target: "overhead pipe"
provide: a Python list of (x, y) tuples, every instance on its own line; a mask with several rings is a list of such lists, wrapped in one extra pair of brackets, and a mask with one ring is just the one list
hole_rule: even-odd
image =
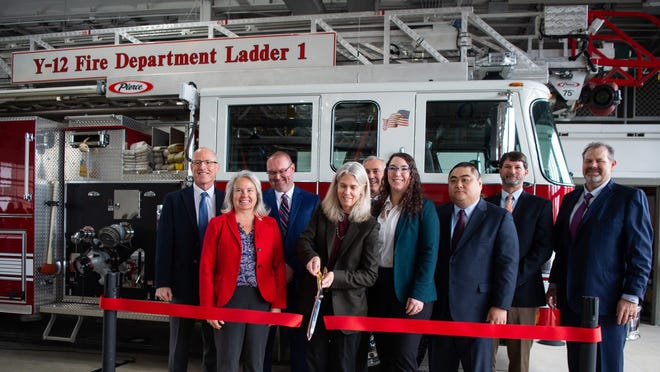
[(105, 88), (104, 84), (97, 84), (95, 85), (59, 87), (35, 88), (16, 89), (0, 90), (0, 100), (7, 100), (23, 98), (29, 98), (33, 97), (37, 98), (62, 96), (69, 95), (101, 95), (105, 94)]

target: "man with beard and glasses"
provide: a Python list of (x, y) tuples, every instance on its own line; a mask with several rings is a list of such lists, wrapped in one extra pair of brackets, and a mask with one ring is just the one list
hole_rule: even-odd
[[(559, 211), (553, 231), (555, 256), (549, 280), (550, 284), (546, 297), (548, 306), (561, 309), (561, 326), (579, 326), (581, 318), (581, 297), (586, 296), (599, 297), (598, 324), (601, 329), (602, 340), (597, 347), (597, 371), (623, 371), (623, 353), (629, 321), (636, 315), (638, 305), (645, 293), (651, 269), (653, 232), (646, 197), (643, 191), (615, 183), (611, 178), (611, 174), (617, 163), (611, 146), (596, 141), (587, 145), (582, 154), (582, 170), (586, 183), (565, 196)], [(567, 342), (568, 365), (571, 371), (578, 371), (580, 343)]]
[[(521, 152), (514, 151), (503, 154), (499, 162), (502, 185), (502, 191), (485, 199), (487, 201), (500, 206), (512, 214), (516, 227), (519, 244), (519, 259), (517, 281), (512, 306), (507, 315), (507, 324), (535, 325), (536, 320), (537, 307), (545, 305), (545, 292), (542, 275), (542, 267), (552, 254), (552, 234), (553, 220), (551, 204), (549, 200), (527, 193), (523, 190), (524, 180), (528, 173), (528, 165), (526, 156)], [(509, 363), (508, 372), (529, 372), (529, 358), (533, 340), (523, 339), (505, 339)], [(499, 340), (494, 339), (493, 370), (495, 372), (495, 361)]]

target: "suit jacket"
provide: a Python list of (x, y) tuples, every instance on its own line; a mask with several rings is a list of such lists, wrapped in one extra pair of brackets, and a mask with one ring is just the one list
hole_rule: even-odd
[[(222, 307), (230, 300), (234, 293), (239, 274), (242, 249), (241, 240), (236, 220), (235, 213), (231, 211), (210, 221), (206, 232), (200, 266), (200, 306)], [(286, 308), (286, 273), (283, 250), (278, 226), (275, 220), (269, 216), (254, 219), (254, 235), (256, 254), (256, 276), (258, 288), (261, 295), (274, 308)]]
[[(334, 315), (344, 315), (367, 316), (367, 304), (366, 289), (375, 283), (378, 275), (378, 237), (379, 225), (375, 218), (371, 217), (368, 221), (361, 223), (351, 222), (341, 243), (333, 270), (334, 280), (330, 288), (325, 290), (332, 298), (332, 302)], [(322, 267), (326, 267), (335, 236), (336, 224), (329, 221), (322, 210), (318, 205), (307, 227), (300, 237), (297, 244), (297, 253), (300, 260), (305, 264), (315, 256), (319, 256)], [(301, 298), (301, 309), (304, 314), (310, 314), (317, 289), (316, 277), (308, 273), (303, 278)], [(343, 331), (347, 334), (355, 332), (349, 331)]]
[[(156, 288), (163, 287), (171, 287), (174, 296), (178, 301), (195, 305), (199, 303), (199, 264), (202, 242), (200, 242), (194, 198), (194, 192), (192, 186), (167, 194), (164, 199), (162, 210), (158, 225), (156, 247), (155, 282)], [(216, 203), (215, 216), (221, 215), (221, 207), (225, 194), (215, 187), (215, 199)]]
[[(402, 213), (397, 223), (394, 239), (394, 264), (393, 268), (394, 290), (398, 300), (405, 305), (408, 298), (413, 298), (426, 303), (435, 301), (437, 297), (434, 276), (438, 256), (439, 234), (439, 222), (433, 201), (425, 199), (423, 208), (419, 214), (414, 216)], [(374, 210), (375, 217), (380, 214), (380, 210)]]
[[(294, 187), (293, 196), (291, 202), (289, 216), (288, 227), (286, 235), (282, 235), (286, 263), (294, 270), (294, 274), (298, 279), (306, 272), (305, 268), (296, 255), (296, 243), (298, 238), (309, 222), (315, 209), (321, 200), (318, 195), (311, 193), (298, 187)], [(274, 189), (273, 188), (263, 191), (263, 198), (264, 202), (270, 209), (269, 215), (276, 220), (282, 232), (282, 227)]]
[(649, 214), (647, 200), (643, 191), (614, 183), (611, 179), (606, 186), (592, 202), (582, 219), (574, 239), (571, 238), (569, 230), (570, 216), (584, 188), (580, 186), (565, 196), (558, 214), (554, 230), (555, 255), (549, 282), (557, 284), (557, 297), (560, 308), (568, 306), (577, 314), (581, 314), (581, 296), (599, 296), (599, 315), (615, 315), (618, 301), (624, 293), (643, 299), (651, 269), (653, 232)]
[[(513, 307), (537, 307), (545, 305), (545, 291), (541, 269), (544, 263), (552, 256), (552, 238), (553, 218), (551, 204), (549, 200), (524, 192), (522, 192), (512, 213), (517, 232), (519, 244), (519, 261), (516, 288), (512, 304)], [(485, 200), (501, 207), (501, 192), (485, 199)]]
[(450, 203), (437, 207), (440, 223), (440, 242), (439, 257), (435, 275), (438, 295), (432, 319), (449, 319), (457, 321), (484, 322), (491, 306), (509, 310), (514, 295), (518, 265), (518, 242), (512, 215), (505, 210), (483, 200), (479, 200), (454, 251), (451, 251), (451, 217), (454, 205)]

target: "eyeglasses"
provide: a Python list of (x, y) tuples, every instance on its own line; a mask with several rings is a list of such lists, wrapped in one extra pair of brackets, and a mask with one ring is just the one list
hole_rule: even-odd
[(408, 166), (403, 166), (399, 167), (394, 165), (389, 165), (391, 166), (387, 167), (387, 171), (395, 173), (399, 171), (402, 173), (404, 173), (408, 172), (413, 168)]
[(292, 162), (288, 167), (282, 169), (276, 170), (268, 170), (266, 173), (270, 176), (272, 176), (281, 175), (285, 173), (290, 169), (293, 164)]
[(217, 161), (207, 160), (194, 160), (190, 163), (195, 166), (199, 166), (203, 164), (207, 166), (207, 167), (218, 163)]

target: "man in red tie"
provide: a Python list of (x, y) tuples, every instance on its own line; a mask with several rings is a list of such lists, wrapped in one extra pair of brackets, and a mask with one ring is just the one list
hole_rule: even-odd
[[(510, 212), (481, 199), (482, 183), (480, 174), (474, 163), (464, 162), (456, 165), (450, 172), (448, 186), (451, 203), (439, 206), (437, 210), (440, 222), (440, 243), (435, 276), (437, 299), (431, 319), (436, 320), (471, 322), (487, 322), (493, 324), (506, 324), (507, 314), (513, 299), (518, 268), (518, 241), (514, 222)], [(430, 371), (458, 371), (459, 361), (465, 371), (490, 371), (492, 362), (493, 339), (444, 336), (430, 336)], [(462, 233), (459, 228), (464, 225)]]
[[(545, 305), (545, 289), (543, 283), (541, 268), (550, 257), (552, 253), (552, 234), (553, 220), (551, 204), (549, 200), (527, 193), (523, 190), (524, 180), (528, 173), (527, 157), (521, 152), (514, 151), (503, 154), (499, 162), (500, 175), (502, 182), (502, 191), (487, 198), (487, 201), (508, 210), (512, 214), (516, 227), (519, 244), (519, 261), (516, 285), (512, 306), (507, 315), (507, 324), (515, 324), (534, 325), (536, 321), (536, 313), (538, 307)], [(509, 362), (508, 372), (529, 372), (529, 354), (534, 340), (506, 339), (507, 351)], [(494, 344), (493, 371), (495, 369), (495, 356), (499, 342), (495, 339)]]

